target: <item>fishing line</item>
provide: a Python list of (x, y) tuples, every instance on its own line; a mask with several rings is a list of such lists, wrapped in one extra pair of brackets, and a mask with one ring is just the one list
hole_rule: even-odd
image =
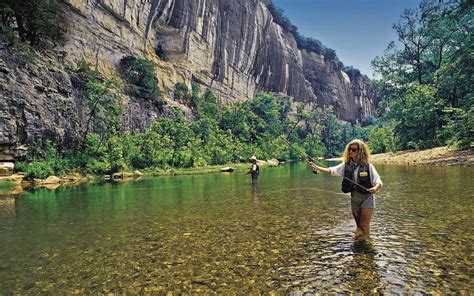
[(267, 191), (265, 191), (261, 192), (265, 194), (272, 193), (280, 192), (297, 191), (312, 191), (323, 192), (327, 193), (334, 194), (334, 191), (330, 190), (323, 189), (317, 188), (313, 188), (309, 187), (307, 188), (288, 188), (275, 190)]
[[(290, 142), (287, 139), (283, 138), (284, 141), (301, 157), (309, 164), (310, 163), (310, 159), (316, 162), (320, 163), (304, 153), (303, 153), (298, 149)], [(283, 135), (278, 133), (270, 124), (268, 124), (259, 116), (254, 111), (250, 109), (250, 110), (257, 118), (263, 122), (265, 126), (271, 130), (276, 136), (277, 134), (277, 138), (282, 137)], [(313, 170), (313, 171), (316, 175), (318, 172), (319, 171)]]
[[(306, 163), (310, 164), (315, 162), (319, 164), (320, 166), (324, 168), (329, 168), (324, 165), (323, 166), (320, 162), (300, 151), (291, 143), (290, 143), (288, 139), (283, 138), (284, 141), (299, 155), (304, 159)], [(250, 112), (252, 112), (256, 117), (262, 121), (264, 125), (268, 128), (276, 135), (277, 135), (277, 138), (283, 136), (280, 134), (256, 113), (250, 108), (249, 107)], [(342, 175), (343, 179), (344, 179), (357, 186), (367, 191), (369, 189), (352, 180)], [(316, 170), (312, 170), (314, 174), (320, 173)], [(265, 111), (264, 113), (263, 111), (264, 115), (266, 115)]]

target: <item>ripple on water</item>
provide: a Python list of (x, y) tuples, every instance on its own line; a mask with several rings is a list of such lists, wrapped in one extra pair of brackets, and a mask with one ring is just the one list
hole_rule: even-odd
[[(8, 294), (100, 294), (109, 293), (132, 294), (280, 294), (301, 295), (305, 293), (348, 294), (468, 294), (473, 292), (474, 257), (472, 247), (474, 225), (471, 216), (473, 200), (455, 185), (450, 187), (446, 182), (458, 182), (450, 178), (437, 178), (437, 182), (427, 186), (426, 178), (416, 182), (420, 174), (416, 169), (378, 166), (386, 185), (378, 197), (371, 230), (372, 244), (355, 246), (351, 240), (355, 226), (349, 211), (349, 198), (334, 191), (341, 185), (339, 179), (321, 175), (316, 178), (304, 167), (278, 167), (275, 171), (262, 170), (262, 182), (258, 192), (251, 188), (247, 176), (231, 175), (208, 175), (188, 177), (163, 178), (111, 187), (104, 185), (56, 192), (42, 191), (17, 200), (12, 211), (0, 211), (0, 290)], [(443, 169), (427, 169), (425, 175), (444, 177)]]

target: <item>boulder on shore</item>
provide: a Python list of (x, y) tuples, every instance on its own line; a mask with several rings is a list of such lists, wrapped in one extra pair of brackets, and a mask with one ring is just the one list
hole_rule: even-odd
[(267, 160), (268, 165), (271, 166), (277, 166), (279, 165), (279, 161), (278, 160), (274, 158), (275, 159), (271, 159)]
[(61, 180), (59, 177), (55, 176), (50, 176), (45, 179), (34, 179), (35, 186), (36, 185), (43, 185), (54, 184), (58, 184), (62, 181)]
[(9, 176), (13, 174), (14, 168), (14, 163), (12, 162), (0, 162), (0, 176)]

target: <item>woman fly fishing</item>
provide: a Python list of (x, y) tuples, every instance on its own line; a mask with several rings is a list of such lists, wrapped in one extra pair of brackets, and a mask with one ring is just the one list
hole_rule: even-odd
[(314, 170), (330, 174), (334, 176), (343, 176), (342, 187), (342, 191), (351, 194), (351, 209), (357, 227), (354, 236), (354, 241), (358, 242), (368, 240), (370, 232), (370, 222), (375, 205), (375, 193), (382, 187), (382, 181), (378, 173), (373, 165), (369, 163), (370, 152), (366, 143), (356, 138), (346, 145), (342, 158), (343, 162), (336, 166), (327, 168), (319, 166), (312, 162), (308, 162), (308, 165)]

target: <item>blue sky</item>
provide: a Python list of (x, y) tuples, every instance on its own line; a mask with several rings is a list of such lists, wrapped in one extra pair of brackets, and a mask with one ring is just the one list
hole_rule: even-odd
[(344, 64), (358, 69), (364, 74), (372, 78), (374, 73), (369, 64), (373, 58), (383, 53), (390, 41), (396, 41), (396, 36), (391, 26), (400, 20), (400, 16), (406, 8), (418, 8), (420, 0), (273, 0), (274, 5), (283, 9), (285, 14), (303, 36), (312, 37), (319, 40), (326, 46), (335, 50), (339, 58)]

